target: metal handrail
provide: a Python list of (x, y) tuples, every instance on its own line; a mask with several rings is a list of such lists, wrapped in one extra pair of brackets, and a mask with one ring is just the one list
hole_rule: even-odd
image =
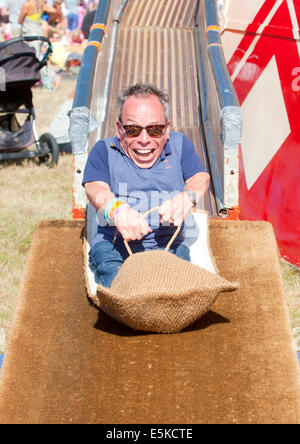
[(232, 84), (227, 67), (220, 37), (220, 30), (217, 6), (216, 2), (211, 0), (205, 0), (205, 6), (207, 30), (207, 49), (210, 59), (213, 72), (221, 106), (221, 108), (228, 106), (234, 106), (239, 107), (239, 103), (236, 92)]
[(89, 108), (91, 103), (92, 95), (92, 90), (91, 85), (93, 85), (94, 76), (98, 54), (105, 34), (105, 28), (110, 6), (110, 0), (101, 0), (98, 5), (94, 20), (94, 24), (100, 24), (104, 25), (103, 28), (95, 28), (91, 30), (86, 48), (83, 54), (81, 68), (79, 73), (74, 97), (73, 104), (73, 108), (85, 106)]
[[(195, 21), (195, 37), (197, 49), (198, 75), (200, 102), (200, 115), (206, 147), (206, 154), (210, 169), (211, 179), (214, 192), (218, 215), (228, 214), (228, 208), (238, 207), (238, 148), (241, 137), (242, 123), (242, 116), (237, 96), (229, 75), (220, 38), (220, 31), (217, 5), (216, 0), (199, 0)], [(215, 96), (213, 106), (211, 94)], [(226, 185), (230, 181), (230, 188)]]

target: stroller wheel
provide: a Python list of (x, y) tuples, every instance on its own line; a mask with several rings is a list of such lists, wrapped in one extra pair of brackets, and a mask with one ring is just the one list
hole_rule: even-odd
[(46, 133), (42, 134), (39, 140), (40, 146), (40, 154), (39, 156), (40, 162), (45, 164), (46, 166), (50, 168), (54, 166), (58, 163), (59, 153), (59, 148), (55, 138), (49, 133)]

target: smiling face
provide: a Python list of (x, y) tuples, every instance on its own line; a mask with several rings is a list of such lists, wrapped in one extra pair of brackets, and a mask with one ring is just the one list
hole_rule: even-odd
[[(160, 156), (164, 147), (168, 140), (169, 136), (169, 130), (170, 122), (166, 122), (164, 112), (163, 106), (158, 97), (154, 95), (146, 96), (130, 96), (124, 103), (122, 107), (121, 114), (122, 124), (117, 121), (117, 134), (121, 147), (130, 159), (140, 168), (151, 168)], [(135, 125), (145, 127), (152, 125), (166, 125), (162, 137), (150, 137), (144, 128), (138, 137), (127, 137), (123, 125)]]

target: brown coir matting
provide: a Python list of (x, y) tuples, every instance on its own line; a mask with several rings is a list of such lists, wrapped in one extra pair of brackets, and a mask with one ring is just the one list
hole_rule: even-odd
[(296, 355), (291, 346), (290, 324), (285, 298), (283, 294), (276, 245), (271, 225), (263, 222), (210, 222), (210, 243), (221, 275), (232, 281), (240, 281), (240, 291), (221, 294), (211, 310), (191, 327), (179, 334), (152, 334), (138, 333), (109, 318), (88, 303), (85, 290), (81, 241), (82, 221), (43, 221), (36, 228), (27, 261), (25, 274), (8, 346), (1, 372), (0, 405), (0, 423), (191, 423), (300, 423), (299, 373)]

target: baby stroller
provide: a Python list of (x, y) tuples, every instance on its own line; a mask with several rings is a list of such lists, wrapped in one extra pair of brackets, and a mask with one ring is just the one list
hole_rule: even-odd
[[(49, 133), (44, 133), (39, 139), (37, 134), (35, 122), (35, 113), (32, 100), (32, 94), (31, 87), (41, 80), (40, 70), (47, 64), (48, 59), (52, 52), (52, 46), (50, 41), (43, 37), (26, 36), (14, 38), (0, 44), (0, 160), (15, 160), (29, 158), (38, 158), (39, 162), (51, 167), (58, 163), (59, 151), (58, 145), (54, 137)], [(30, 42), (38, 40), (49, 44), (42, 60), (38, 60), (35, 54), (35, 50), (29, 46), (26, 42)], [(17, 119), (17, 114), (23, 114), (23, 120), (26, 119), (21, 125)], [(35, 149), (31, 150), (25, 149), (35, 143)]]

